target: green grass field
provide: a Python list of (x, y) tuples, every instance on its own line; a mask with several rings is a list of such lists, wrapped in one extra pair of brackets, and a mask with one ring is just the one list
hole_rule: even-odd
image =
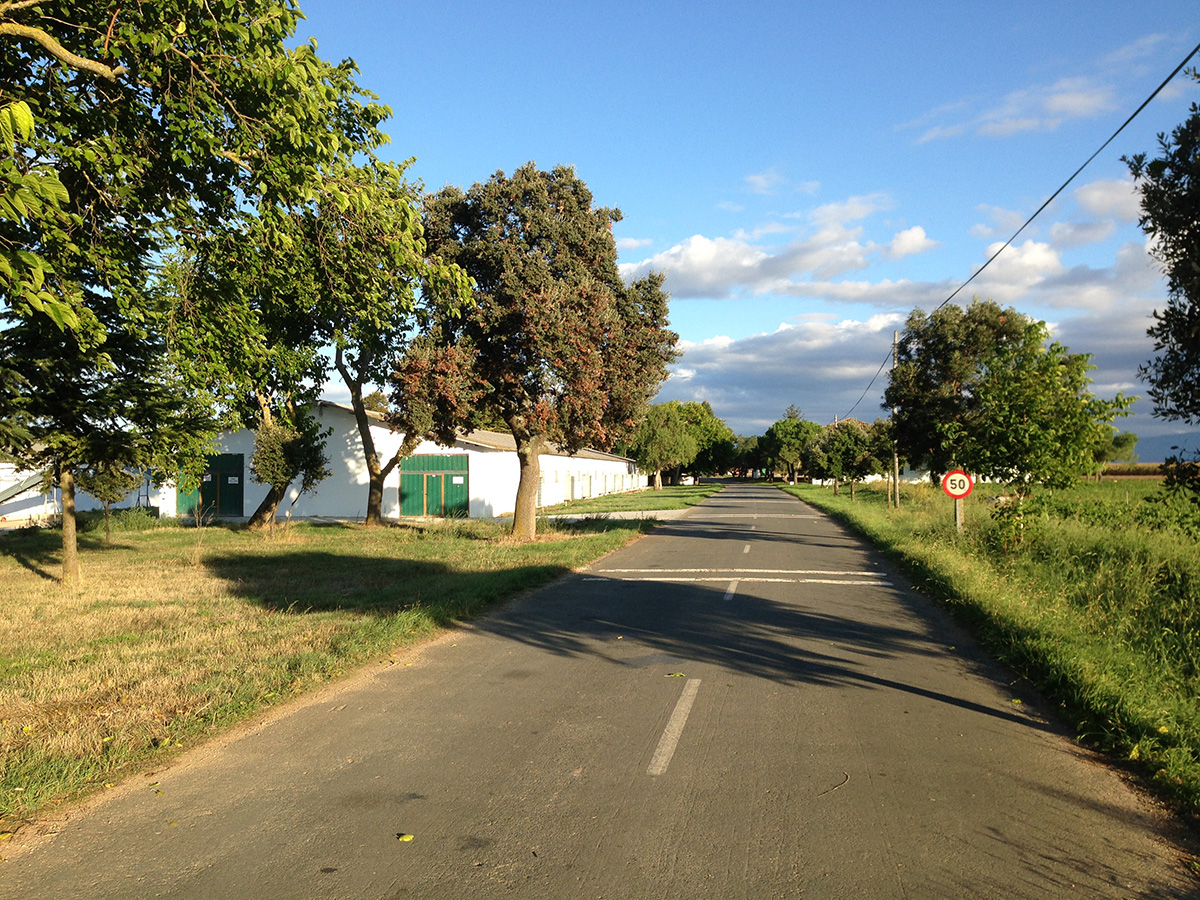
[[(59, 584), (60, 536), (57, 531), (32, 529), (0, 535), (0, 785), (0, 841), (40, 811), (112, 784), (119, 777), (150, 767), (228, 725), (421, 640), (526, 589), (543, 585), (635, 539), (645, 523), (608, 521), (542, 527), (538, 541), (521, 545), (508, 539), (501, 525), (463, 520), (391, 527), (293, 525), (270, 538), (238, 528), (151, 527), (136, 531), (119, 518), (111, 545), (103, 542), (103, 529), (81, 534), (82, 588), (68, 591)], [(142, 528), (153, 523), (126, 515)]]
[(538, 515), (576, 514), (597, 515), (613, 512), (649, 511), (684, 509), (697, 504), (721, 489), (723, 485), (716, 483), (702, 483), (695, 485), (666, 486), (660, 491), (646, 489), (634, 492), (617, 493), (584, 500), (573, 501), (540, 509)]
[(1188, 502), (1155, 502), (1160, 483), (1146, 480), (1089, 482), (1028, 501), (1021, 510), (994, 501), (1001, 488), (981, 485), (966, 501), (966, 530), (958, 536), (953, 523), (953, 501), (932, 485), (905, 487), (900, 512), (888, 510), (882, 489), (859, 490), (857, 503), (818, 486), (784, 488), (862, 532), (906, 569), (920, 589), (941, 601), (977, 631), (994, 654), (1047, 695), (1082, 741), (1101, 750), (1143, 779), (1193, 823), (1200, 821), (1200, 547), (1196, 508)]

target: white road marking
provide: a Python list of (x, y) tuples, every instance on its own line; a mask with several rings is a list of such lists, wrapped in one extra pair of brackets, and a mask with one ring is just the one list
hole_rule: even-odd
[(751, 548), (751, 544), (746, 544), (743, 549), (743, 554), (747, 554), (750, 553)]
[(690, 568), (668, 569), (614, 568), (595, 572), (597, 575), (626, 574), (713, 574), (721, 573), (736, 574), (810, 575), (880, 577), (882, 573), (875, 571), (851, 570), (805, 570), (742, 568)]
[(695, 518), (702, 519), (761, 519), (765, 518), (782, 519), (797, 519), (816, 520), (824, 517), (814, 515), (792, 514), (763, 513), (761, 514), (734, 514), (712, 513), (698, 513)]
[(701, 682), (701, 679), (689, 679), (684, 686), (681, 696), (668, 722), (647, 770), (647, 775), (656, 776), (664, 774), (672, 758), (688, 718)]
[(733, 580), (730, 584), (723, 598), (724, 601), (729, 601), (735, 595), (739, 582), (738, 580)]

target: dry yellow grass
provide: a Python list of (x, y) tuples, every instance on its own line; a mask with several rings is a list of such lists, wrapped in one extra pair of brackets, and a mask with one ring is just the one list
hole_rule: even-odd
[(347, 669), (428, 635), (514, 592), (545, 582), (631, 540), (638, 525), (612, 522), (548, 535), (531, 546), (505, 542), (501, 529), (470, 522), (417, 528), (295, 527), (271, 539), (237, 530), (168, 528), (116, 535), (112, 547), (86, 536), (83, 542), (84, 583), (79, 590), (65, 590), (56, 580), (56, 533), (38, 532), (0, 537), (0, 775), (0, 833), (12, 830), (45, 805), (92, 790), (264, 707), (317, 686)]

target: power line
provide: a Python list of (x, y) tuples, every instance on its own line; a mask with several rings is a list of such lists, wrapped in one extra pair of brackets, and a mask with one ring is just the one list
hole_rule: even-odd
[[(934, 313), (944, 307), (992, 263), (1074, 180), (1158, 95), (1179, 73), (1200, 50), (1199, 43), (1141, 104), (1085, 162), (1016, 230), (1010, 238), (973, 273), (933, 310)], [(891, 356), (890, 351), (887, 356), (861, 396), (842, 418), (847, 418), (865, 397), (883, 370)]]

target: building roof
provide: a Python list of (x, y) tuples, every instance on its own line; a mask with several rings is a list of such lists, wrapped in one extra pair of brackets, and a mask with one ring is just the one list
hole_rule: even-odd
[[(511, 433), (477, 429), (469, 431), (462, 430), (456, 444), (479, 447), (486, 449), (512, 452), (516, 453), (516, 442)], [(582, 449), (574, 453), (569, 453), (559, 445), (548, 441), (543, 455), (559, 456), (607, 461), (635, 462), (629, 458), (588, 448)], [(335, 408), (353, 415), (353, 408), (348, 405), (320, 399), (318, 406)], [(367, 416), (386, 425), (386, 418), (381, 414), (367, 409)]]

